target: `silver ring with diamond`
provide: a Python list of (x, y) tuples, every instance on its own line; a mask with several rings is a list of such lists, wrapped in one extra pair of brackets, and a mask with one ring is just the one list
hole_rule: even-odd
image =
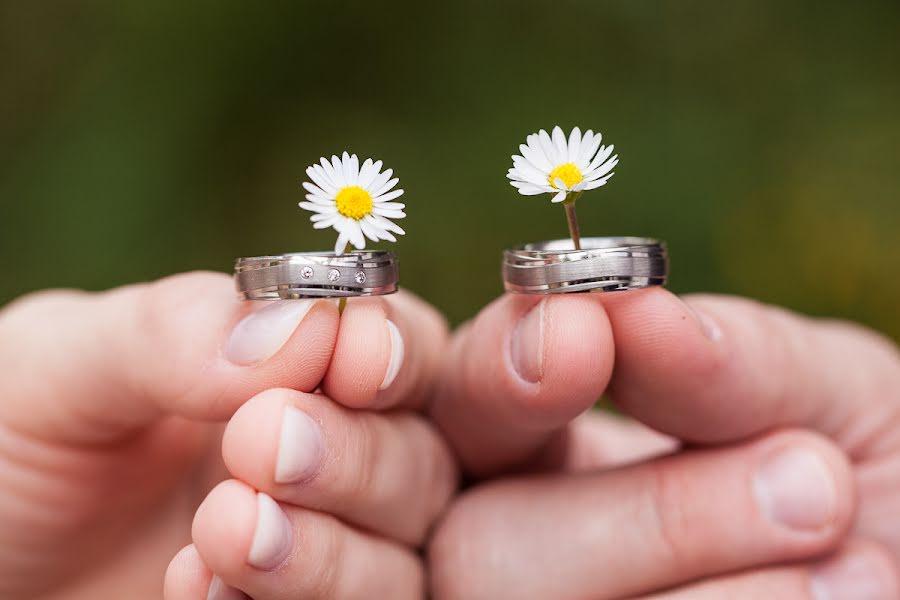
[(355, 251), (338, 255), (326, 252), (302, 252), (260, 257), (241, 258), (236, 261), (234, 274), (236, 289), (243, 300), (271, 300), (313, 298), (335, 298), (384, 295), (397, 292), (399, 280), (398, 260), (394, 252), (380, 251)]
[(581, 239), (581, 250), (575, 250), (571, 238), (527, 244), (504, 252), (502, 271), (505, 288), (508, 292), (528, 294), (545, 294), (631, 290), (666, 284), (668, 276), (668, 256), (665, 243), (656, 239), (635, 237), (596, 237)]

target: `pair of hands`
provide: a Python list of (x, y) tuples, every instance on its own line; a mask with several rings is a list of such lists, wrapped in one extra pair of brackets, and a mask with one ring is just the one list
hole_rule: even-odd
[[(212, 274), (191, 274), (99, 294), (48, 292), (21, 299), (0, 313), (0, 361), (7, 367), (0, 384), (0, 599), (158, 598), (162, 572), (167, 600), (337, 598), (443, 598), (760, 598), (863, 599), (900, 597), (895, 561), (900, 553), (900, 361), (892, 344), (853, 325), (813, 321), (747, 301), (706, 296), (681, 300), (662, 289), (589, 296), (501, 297), (451, 337), (437, 312), (409, 294), (350, 301), (342, 316), (333, 301), (294, 301), (257, 306), (235, 301), (230, 277)], [(605, 389), (631, 420), (586, 411)], [(460, 473), (478, 484), (456, 497)]]

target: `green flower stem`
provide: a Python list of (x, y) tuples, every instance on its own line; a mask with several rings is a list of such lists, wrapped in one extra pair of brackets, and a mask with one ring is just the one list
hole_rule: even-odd
[[(339, 315), (342, 315), (346, 307), (347, 303), (347, 298), (342, 296), (339, 300), (338, 305)], [(344, 254), (347, 250), (349, 246), (349, 243), (345, 245), (343, 249), (342, 249), (340, 254)]]
[(580, 230), (577, 218), (575, 203), (582, 193), (577, 193), (568, 194), (563, 203), (565, 209), (570, 235), (574, 245), (574, 249), (581, 250), (581, 239)]

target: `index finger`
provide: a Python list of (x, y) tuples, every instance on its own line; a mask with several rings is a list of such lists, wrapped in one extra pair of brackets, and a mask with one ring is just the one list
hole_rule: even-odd
[[(429, 352), (421, 351), (415, 327), (435, 338), (443, 332), (441, 320), (421, 302), (399, 295), (393, 299), (399, 342), (389, 332), (388, 311), (365, 311), (366, 299), (352, 299), (342, 321), (335, 302), (328, 300), (285, 300), (273, 302), (239, 302), (230, 277), (215, 273), (187, 273), (151, 283), (129, 286), (101, 293), (56, 291), (27, 296), (0, 311), (0, 361), (7, 375), (0, 379), (0, 420), (15, 430), (63, 441), (88, 442), (113, 440), (168, 413), (201, 420), (225, 420), (252, 395), (277, 386), (311, 393), (326, 382), (340, 402), (359, 405), (381, 393), (386, 403), (395, 404), (423, 395), (436, 357), (442, 350), (439, 339)], [(365, 341), (364, 353), (346, 352), (346, 340), (362, 333), (354, 326), (361, 324)], [(412, 351), (402, 352), (404, 342)]]
[(616, 368), (611, 385), (611, 396), (624, 410), (655, 429), (699, 444), (737, 441), (778, 426), (798, 426), (814, 429), (831, 437), (855, 458), (877, 446), (879, 436), (897, 421), (900, 403), (900, 359), (894, 345), (876, 334), (853, 324), (808, 318), (748, 300), (718, 296), (688, 296), (684, 301), (661, 288), (603, 298), (616, 339)]

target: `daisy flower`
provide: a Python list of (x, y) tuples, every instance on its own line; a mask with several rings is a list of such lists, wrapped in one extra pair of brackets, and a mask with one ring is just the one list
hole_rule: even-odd
[(583, 192), (603, 186), (615, 174), (612, 170), (618, 163), (618, 155), (612, 155), (614, 146), (601, 146), (602, 135), (589, 130), (583, 135), (578, 127), (574, 127), (567, 139), (560, 126), (555, 126), (550, 135), (543, 129), (526, 137), (526, 143), (519, 146), (521, 155), (512, 155), (513, 165), (508, 171), (507, 176), (522, 195), (552, 194), (552, 203), (563, 202), (571, 237), (576, 250), (581, 249), (580, 234), (575, 207), (575, 202)]
[(618, 162), (618, 155), (612, 155), (614, 146), (601, 146), (601, 134), (588, 130), (583, 136), (578, 126), (573, 129), (567, 139), (561, 128), (556, 125), (550, 135), (543, 129), (526, 137), (526, 143), (519, 146), (521, 155), (512, 155), (513, 167), (509, 169), (507, 176), (522, 195), (553, 194), (552, 203), (564, 202), (570, 194), (576, 194), (603, 186), (614, 174), (612, 170)]
[(300, 202), (299, 206), (314, 213), (310, 218), (317, 230), (332, 227), (339, 233), (334, 252), (338, 255), (343, 254), (349, 244), (360, 250), (365, 248), (367, 238), (374, 242), (381, 240), (396, 241), (394, 234), (402, 235), (406, 232), (391, 220), (405, 218), (404, 203), (392, 202), (405, 192), (401, 189), (394, 189), (399, 180), (392, 177), (392, 169), (382, 170), (383, 164), (381, 160), (366, 159), (361, 166), (357, 155), (344, 152), (341, 157), (333, 155), (330, 161), (323, 157), (320, 162), (307, 168), (306, 172), (311, 182), (303, 182), (303, 186), (307, 191), (306, 202)]

